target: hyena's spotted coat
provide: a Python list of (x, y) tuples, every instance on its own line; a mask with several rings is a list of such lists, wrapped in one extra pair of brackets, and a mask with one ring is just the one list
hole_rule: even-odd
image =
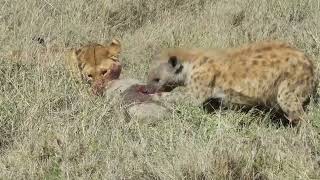
[(149, 75), (149, 86), (156, 87), (160, 91), (169, 91), (178, 86), (186, 86), (190, 95), (203, 102), (211, 98), (221, 98), (227, 104), (234, 104), (252, 106), (262, 105), (268, 107), (276, 107), (281, 109), (287, 116), (288, 120), (295, 123), (301, 121), (304, 110), (304, 105), (315, 92), (317, 81), (314, 62), (306, 56), (303, 52), (284, 42), (270, 41), (264, 41), (250, 44), (236, 48), (211, 50), (191, 49), (167, 49), (152, 63)]

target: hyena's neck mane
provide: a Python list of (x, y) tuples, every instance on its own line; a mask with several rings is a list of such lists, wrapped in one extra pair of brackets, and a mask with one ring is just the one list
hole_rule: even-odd
[(194, 61), (198, 59), (198, 57), (199, 57), (205, 53), (205, 51), (200, 49), (196, 49), (178, 48), (174, 48), (172, 49), (168, 49), (166, 53), (166, 56), (170, 57), (168, 58), (175, 56), (182, 64), (186, 64), (190, 63), (190, 64)]
[(199, 60), (203, 57), (208, 57), (211, 59), (220, 59), (223, 57), (224, 57), (229, 54), (230, 50), (231, 49), (217, 49), (219, 48), (213, 49), (215, 48), (207, 49), (199, 49), (193, 48), (195, 49), (181, 48), (173, 48), (167, 50), (165, 55), (170, 58), (170, 57), (174, 56), (183, 64), (191, 64), (198, 60)]

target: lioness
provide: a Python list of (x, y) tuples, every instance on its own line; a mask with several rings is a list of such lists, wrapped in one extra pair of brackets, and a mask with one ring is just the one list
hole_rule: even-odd
[(102, 95), (106, 86), (111, 80), (118, 79), (121, 73), (121, 64), (119, 61), (119, 55), (121, 50), (121, 46), (119, 41), (115, 39), (108, 45), (104, 45), (93, 43), (86, 45), (77, 49), (72, 49), (68, 54), (67, 52), (66, 63), (74, 76), (80, 77), (84, 81), (90, 84), (93, 89), (94, 94), (98, 95)]
[(160, 94), (160, 93), (157, 94), (153, 91), (145, 88), (145, 86), (141, 81), (134, 79), (119, 79), (122, 68), (119, 58), (121, 50), (120, 41), (113, 39), (109, 45), (104, 45), (93, 43), (83, 46), (77, 49), (74, 49), (67, 53), (66, 62), (71, 72), (76, 78), (80, 78), (91, 85), (92, 88), (95, 95), (110, 94), (118, 98), (122, 99), (121, 103), (127, 113), (125, 114), (132, 116), (144, 117), (161, 118), (168, 115), (169, 109), (156, 100)]

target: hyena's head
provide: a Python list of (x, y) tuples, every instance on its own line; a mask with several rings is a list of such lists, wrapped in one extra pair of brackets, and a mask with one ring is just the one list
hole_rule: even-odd
[(76, 58), (81, 77), (84, 81), (90, 84), (93, 89), (94, 94), (98, 95), (102, 95), (106, 86), (108, 82), (113, 80), (118, 79), (121, 73), (122, 66), (119, 60), (119, 56), (121, 51), (121, 46), (119, 41), (114, 39), (109, 45), (91, 44), (85, 46), (73, 51), (73, 57)]
[(156, 59), (151, 66), (150, 69), (148, 76), (148, 88), (155, 89), (155, 91), (160, 92), (168, 92), (179, 86), (184, 86), (186, 82), (188, 73), (189, 73), (189, 59), (192, 58), (187, 55), (189, 54), (185, 55), (181, 54), (181, 51), (173, 51), (169, 53), (167, 53), (164, 55), (162, 54), (160, 59)]

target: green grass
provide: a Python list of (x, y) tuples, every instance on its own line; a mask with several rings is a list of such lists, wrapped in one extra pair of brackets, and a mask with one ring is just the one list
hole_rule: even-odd
[[(0, 55), (0, 179), (320, 179), (320, 108), (316, 105), (311, 105), (308, 114), (308, 120), (300, 129), (277, 126), (266, 116), (258, 116), (231, 111), (213, 114), (208, 114), (197, 108), (182, 103), (173, 108), (182, 113), (174, 113), (171, 118), (158, 121), (133, 119), (127, 123), (117, 108), (113, 107), (108, 98), (99, 98), (91, 96), (86, 87), (73, 81), (64, 70), (62, 53), (43, 56), (29, 57), (20, 62), (12, 61)], [(249, 0), (137, 0), (97, 1), (73, 0), (69, 1), (57, 0), (25, 0), (0, 0), (0, 40), (1, 54), (10, 50), (20, 49), (35, 52), (40, 48), (31, 40), (35, 36), (42, 36), (52, 45), (73, 47), (90, 41), (103, 42), (116, 37), (121, 40), (123, 46), (122, 61), (125, 66), (122, 77), (133, 77), (144, 80), (152, 57), (163, 47), (232, 47), (244, 43), (268, 38), (285, 40), (295, 44), (318, 62), (320, 55), (320, 3), (316, 0), (263, 0), (259, 1)]]

